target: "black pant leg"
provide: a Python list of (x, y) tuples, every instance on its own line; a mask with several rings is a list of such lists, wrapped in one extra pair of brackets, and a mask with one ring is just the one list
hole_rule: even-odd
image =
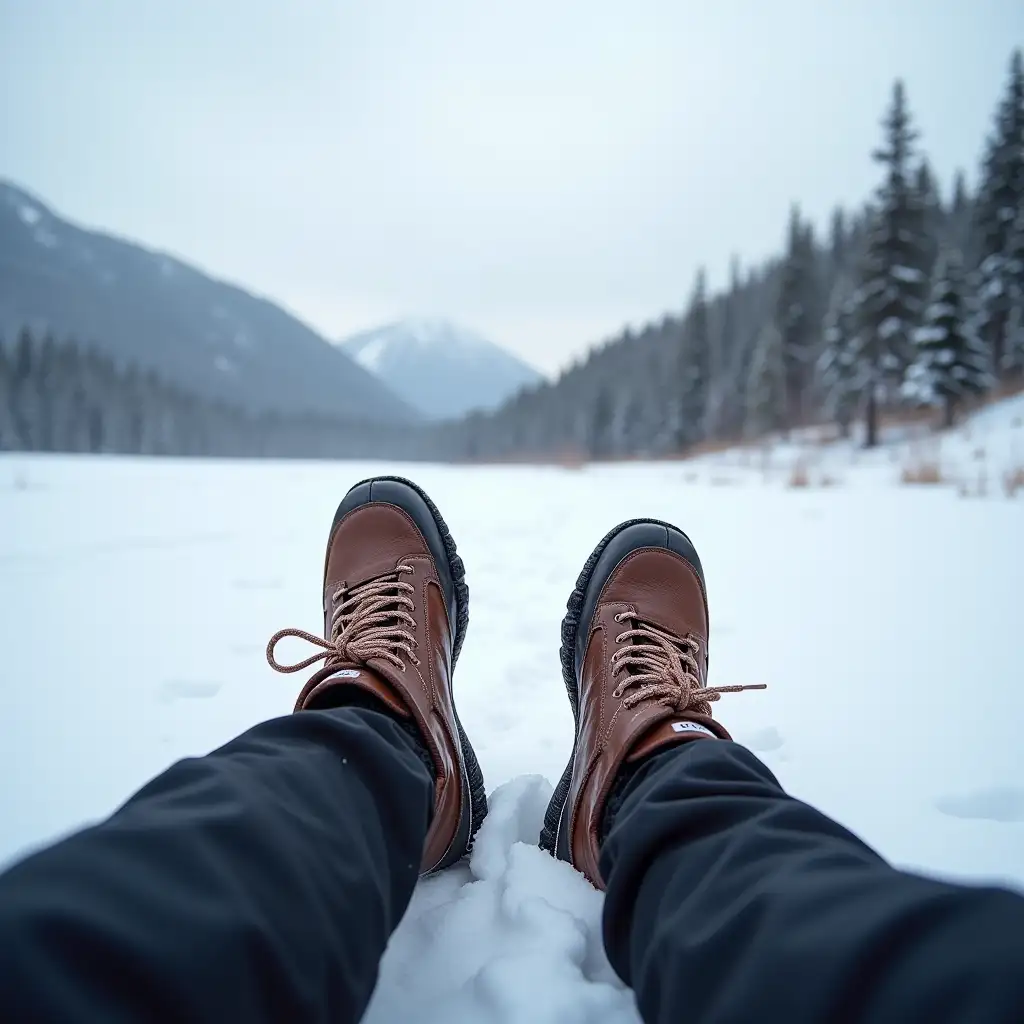
[(209, 755), (179, 762), (147, 785), (109, 819), (24, 860), (0, 877), (0, 1021), (206, 1022), (357, 1021), (370, 999), (386, 942), (404, 912), (416, 882), (432, 804), (432, 780), (411, 736), (387, 716), (359, 708), (302, 712), (261, 724)]
[(851, 833), (812, 808), (786, 795), (768, 768), (744, 747), (721, 740), (694, 740), (649, 759), (630, 781), (602, 851), (601, 871), (608, 882), (603, 931), (610, 961), (623, 980), (634, 988), (646, 1024), (749, 1021), (852, 1022), (1024, 1022), (1024, 898), (1005, 890), (947, 884), (894, 869)]

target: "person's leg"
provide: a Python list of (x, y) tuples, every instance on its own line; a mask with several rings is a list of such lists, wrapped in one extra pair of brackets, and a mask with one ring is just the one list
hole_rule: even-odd
[(370, 998), (386, 941), (404, 911), (416, 881), (432, 805), (432, 777), (414, 736), (387, 715), (357, 707), (305, 712), (261, 724), (208, 756), (179, 762), (140, 791), (111, 818), (22, 861), (0, 877), (0, 1020), (190, 1021), (357, 1021)]
[(602, 540), (586, 563), (568, 602), (562, 633), (562, 672), (577, 724), (573, 752), (545, 815), (540, 844), (606, 890), (605, 939), (611, 964), (635, 992), (647, 1024), (675, 1021), (939, 1021), (1024, 1021), (1024, 900), (1008, 892), (942, 884), (896, 871), (842, 827), (784, 793), (766, 767), (732, 739), (710, 712), (720, 694), (740, 687), (708, 687), (709, 617), (703, 568), (690, 538), (668, 523), (639, 519), (620, 525)]
[(264, 723), (207, 756), (179, 762), (140, 791), (111, 818), (21, 862), (0, 877), (0, 1019), (14, 1021), (101, 1020), (105, 1022), (357, 1021), (369, 1000), (387, 939), (402, 915), (415, 885), (432, 806), (432, 779), (415, 737), (386, 715), (358, 707), (305, 712)]
[[(462, 561), (436, 507), (417, 486), (396, 478), (374, 478), (353, 486), (337, 509), (328, 539), (323, 584), (324, 636), (284, 629), (268, 644), (268, 661), (281, 672), (297, 671), (324, 659), (297, 696), (295, 715), (258, 726), (213, 754), (178, 764), (146, 787), (108, 821), (29, 858), (0, 878), (0, 1020), (101, 1020), (105, 1022), (355, 1021), (369, 1000), (386, 940), (404, 911), (417, 877), (457, 863), (468, 851), (487, 808), (480, 767), (456, 714), (451, 675), (466, 633), (469, 601)], [(321, 651), (297, 665), (279, 665), (273, 654), (278, 641), (288, 634), (311, 640)]]
[(894, 869), (851, 833), (811, 807), (786, 795), (766, 766), (744, 747), (721, 739), (699, 739), (656, 754), (619, 782), (608, 805), (609, 830), (601, 851), (601, 870), (607, 884), (604, 924), (606, 950), (617, 973), (634, 988), (646, 1024), (680, 1020), (725, 1022), (753, 1020), (845, 1021), (1018, 1022), (1024, 1019), (1024, 898), (1003, 889), (951, 885)]

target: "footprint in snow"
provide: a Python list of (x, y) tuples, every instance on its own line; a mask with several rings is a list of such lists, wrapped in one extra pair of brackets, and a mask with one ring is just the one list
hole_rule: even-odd
[(1024, 822), (1024, 789), (1011, 786), (995, 786), (968, 793), (941, 797), (934, 803), (939, 811), (950, 816), (965, 819), (978, 819), (1002, 822)]
[(164, 703), (169, 703), (181, 699), (192, 699), (211, 698), (219, 692), (222, 686), (220, 682), (205, 680), (180, 680), (164, 680), (157, 689), (156, 695), (158, 700)]

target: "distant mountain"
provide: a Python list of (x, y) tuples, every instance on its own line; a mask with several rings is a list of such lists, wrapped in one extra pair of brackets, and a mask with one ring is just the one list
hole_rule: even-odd
[(396, 422), (414, 422), (422, 416), (390, 391), (381, 381), (283, 309), (234, 286), (213, 279), (177, 259), (104, 234), (79, 228), (65, 221), (36, 198), (0, 180), (0, 337), (10, 344), (21, 326), (94, 345), (122, 361), (157, 371), (164, 380), (250, 411), (312, 412)]
[(541, 380), (540, 372), (476, 334), (442, 319), (410, 319), (355, 335), (341, 342), (342, 349), (409, 403), (433, 419), (455, 418), (473, 410), (492, 410), (523, 387)]

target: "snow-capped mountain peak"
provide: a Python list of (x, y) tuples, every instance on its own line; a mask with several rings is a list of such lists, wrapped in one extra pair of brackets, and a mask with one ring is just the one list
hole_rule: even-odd
[(395, 326), (404, 332), (410, 340), (424, 346), (439, 345), (449, 346), (454, 345), (468, 350), (475, 349), (486, 349), (492, 347), (490, 343), (477, 334), (442, 317), (422, 317), (408, 319)]
[(352, 336), (341, 343), (343, 350), (362, 366), (377, 376), (408, 402), (433, 418), (441, 419), (458, 417), (472, 410), (495, 408), (524, 386), (537, 382), (541, 375), (534, 369), (473, 331), (442, 317), (418, 317), (404, 320)]

